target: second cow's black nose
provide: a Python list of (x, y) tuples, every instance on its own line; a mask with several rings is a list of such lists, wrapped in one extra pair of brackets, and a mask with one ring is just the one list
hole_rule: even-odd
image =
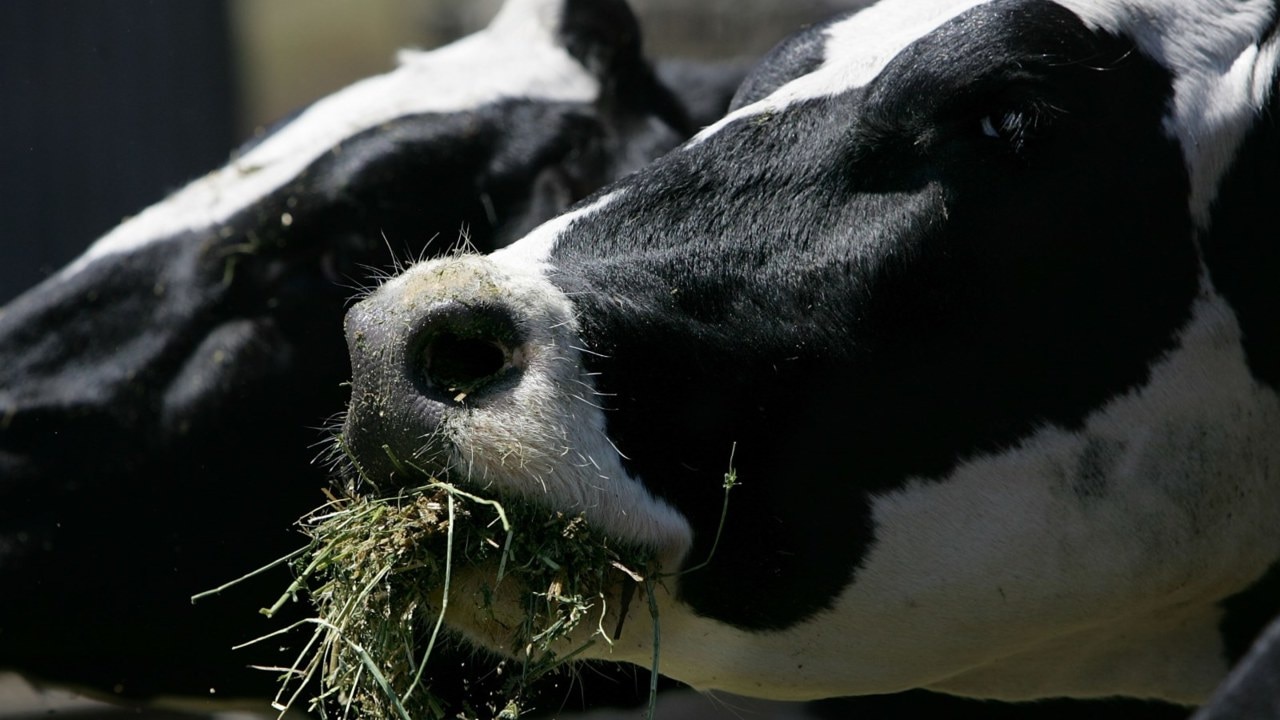
[(523, 368), (523, 336), (511, 312), (497, 303), (465, 303), (455, 300), (437, 301), (424, 308), (396, 296), (381, 296), (358, 304), (346, 317), (346, 331), (352, 363), (352, 398), (343, 430), (342, 444), (364, 477), (377, 485), (398, 485), (448, 470), (448, 435), (442, 431), (451, 415), (502, 397), (518, 382)]

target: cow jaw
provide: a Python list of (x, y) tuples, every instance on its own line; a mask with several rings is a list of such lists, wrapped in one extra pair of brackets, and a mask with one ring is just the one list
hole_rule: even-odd
[[(1154, 365), (1150, 383), (1103, 406), (1077, 430), (1048, 426), (1011, 448), (969, 459), (944, 478), (916, 478), (872, 500), (877, 537), (858, 573), (831, 610), (780, 632), (749, 632), (674, 609), (662, 614), (664, 671), (696, 687), (784, 699), (890, 692), (920, 687), (973, 697), (1021, 701), (1053, 696), (1098, 697), (1123, 694), (1193, 704), (1203, 702), (1227, 671), (1219, 599), (1243, 591), (1265, 574), (1277, 551), (1271, 532), (1277, 493), (1265, 471), (1280, 461), (1280, 448), (1265, 441), (1280, 418), (1280, 398), (1260, 390), (1247, 369), (1234, 314), (1211, 289), (1202, 294), (1175, 350)], [(1265, 458), (1236, 444), (1240, 437), (1258, 438), (1251, 448), (1270, 448)], [(1217, 468), (1217, 483), (1197, 482), (1201, 465)], [(1164, 417), (1162, 432), (1152, 433), (1143, 417)], [(1199, 379), (1206, 371), (1220, 381), (1208, 386)], [(1176, 448), (1196, 447), (1194, 462)]]
[[(1153, 382), (1102, 407), (1077, 431), (1048, 426), (1012, 448), (970, 459), (945, 478), (918, 478), (873, 500), (877, 539), (858, 575), (831, 609), (792, 627), (765, 632), (745, 630), (692, 611), (678, 599), (676, 578), (656, 591), (657, 614), (632, 614), (627, 633), (601, 656), (645, 663), (656, 621), (662, 637), (661, 671), (697, 688), (789, 700), (891, 692), (923, 687), (964, 696), (1020, 701), (1054, 696), (1093, 697), (1126, 694), (1190, 704), (1203, 702), (1226, 671), (1218, 598), (1240, 592), (1264, 574), (1276, 550), (1268, 538), (1272, 495), (1260, 466), (1280, 460), (1239, 454), (1230, 438), (1267, 432), (1280, 418), (1280, 404), (1274, 396), (1259, 396), (1243, 360), (1235, 318), (1218, 296), (1206, 290), (1176, 350), (1153, 368)], [(1224, 482), (1209, 487), (1188, 481), (1193, 471), (1169, 443), (1196, 443), (1205, 461), (1221, 466)], [(1170, 418), (1167, 435), (1144, 432), (1137, 418), (1153, 413)], [(1239, 424), (1193, 440), (1214, 417), (1237, 417)], [(1209, 388), (1194, 377), (1210, 366), (1231, 381)], [(1102, 461), (1097, 456), (1098, 439), (1110, 437), (1125, 448)], [(1230, 552), (1240, 561), (1227, 566), (1216, 560)], [(1169, 546), (1184, 550), (1170, 558)]]

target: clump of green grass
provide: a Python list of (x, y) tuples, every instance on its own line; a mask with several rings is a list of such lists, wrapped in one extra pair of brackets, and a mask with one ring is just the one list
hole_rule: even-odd
[[(308, 689), (307, 709), (328, 718), (338, 709), (341, 716), (412, 719), (489, 715), (507, 718), (520, 715), (526, 685), (569, 660), (593, 643), (610, 641), (610, 633), (600, 626), (606, 597), (628, 585), (627, 598), (653, 560), (651, 551), (623, 546), (588, 525), (583, 518), (478, 496), (440, 480), (430, 480), (392, 496), (370, 496), (347, 490), (301, 522), (309, 544), (286, 559), (296, 578), (266, 614), (271, 615), (300, 593), (310, 597), (318, 616), (254, 641), (258, 642), (309, 623), (315, 630), (291, 667), (274, 669), (282, 672), (282, 686), (274, 705), (281, 711), (296, 707)], [(441, 631), (456, 567), (495, 568), (487, 592), (517, 592), (522, 599), (523, 620), (511, 631), (509, 653), (520, 660), (519, 672), (511, 672), (499, 696), (464, 708), (450, 708), (431, 691), (431, 655), (446, 635)], [(585, 643), (564, 649), (569, 635), (593, 622), (598, 624)]]
[[(289, 564), (295, 579), (264, 614), (271, 616), (301, 595), (310, 598), (318, 615), (244, 644), (249, 646), (309, 625), (314, 631), (290, 667), (265, 668), (281, 672), (281, 688), (273, 704), (282, 715), (306, 696), (306, 709), (324, 718), (368, 717), (407, 720), (489, 717), (509, 720), (522, 714), (528, 684), (568, 662), (591, 645), (617, 638), (638, 586), (646, 597), (653, 628), (649, 718), (653, 716), (661, 641), (654, 588), (670, 575), (657, 574), (653, 550), (622, 544), (589, 525), (583, 517), (477, 495), (406, 465), (422, 483), (392, 495), (357, 492), (366, 481), (353, 472), (343, 492), (299, 522), (308, 544), (290, 555), (223, 586), (192, 597), (208, 596), (281, 564)], [(431, 654), (446, 637), (442, 630), (456, 567), (492, 568), (491, 582), (482, 587), (484, 597), (513, 592), (521, 599), (521, 620), (511, 631), (507, 652), (520, 662), (519, 672), (510, 673), (498, 694), (473, 698), (463, 707), (450, 707), (431, 691)], [(738, 481), (731, 454), (720, 521), (707, 559), (677, 574), (696, 572), (713, 561), (727, 515), (730, 493)], [(605, 599), (617, 596), (621, 602), (614, 629), (603, 628)], [(566, 643), (586, 623), (588, 639), (575, 646)]]

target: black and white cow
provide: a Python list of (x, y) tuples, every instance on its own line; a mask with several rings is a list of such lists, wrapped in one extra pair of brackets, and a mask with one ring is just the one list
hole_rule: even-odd
[[(1280, 249), (1270, 206), (1280, 187), (1275, 0), (888, 0), (806, 31), (779, 46), (744, 84), (733, 112), (683, 146), (490, 256), (426, 261), (384, 284), (346, 317), (355, 381), (344, 436), (357, 466), (381, 483), (398, 475), (385, 450), (517, 502), (580, 513), (615, 536), (654, 548), (666, 574), (658, 595), (662, 672), (696, 687), (793, 700), (925, 688), (986, 699), (1128, 696), (1201, 704), (1280, 605)], [(460, 581), (450, 620), (478, 643), (504, 648), (503, 605), (472, 613), (479, 572)], [(631, 611), (619, 640), (589, 648), (598, 657), (649, 664), (653, 633), (647, 613)], [(739, 476), (715, 554), (727, 470)]]
[(340, 322), (352, 293), (393, 270), (391, 254), (417, 256), (456, 248), (460, 230), (479, 251), (501, 246), (600, 186), (643, 164), (689, 135), (684, 113), (641, 58), (637, 24), (622, 1), (512, 0), (487, 30), (432, 52), (405, 52), (396, 69), (320, 100), (222, 167), (120, 225), (59, 273), (0, 310), (0, 669), (131, 698), (166, 695), (271, 697), (276, 678), (245, 666), (284, 658), (231, 650), (232, 645), (279, 626), (259, 619), (256, 610), (288, 584), (286, 573), (192, 607), (190, 598), (298, 547), (292, 521), (322, 501), (327, 472), (312, 464), (321, 425), (346, 404), (349, 369)]

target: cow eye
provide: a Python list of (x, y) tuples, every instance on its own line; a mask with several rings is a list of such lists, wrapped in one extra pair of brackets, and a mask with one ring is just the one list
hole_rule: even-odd
[[(981, 118), (980, 123), (982, 132), (984, 136), (995, 139), (1001, 139), (1001, 130), (997, 126), (997, 122), (992, 115), (986, 115)], [(1000, 125), (1003, 125), (1002, 120)]]
[(979, 121), (981, 132), (985, 137), (1005, 142), (1016, 150), (1020, 149), (1028, 138), (1033, 124), (1025, 112), (1014, 110), (1008, 110), (998, 113), (994, 113), (983, 116)]
[(981, 116), (978, 121), (978, 126), (981, 133), (987, 139), (998, 141), (1017, 153), (1023, 151), (1028, 144), (1043, 134), (1054, 114), (1053, 108), (1043, 104), (1032, 103), (1006, 108)]

